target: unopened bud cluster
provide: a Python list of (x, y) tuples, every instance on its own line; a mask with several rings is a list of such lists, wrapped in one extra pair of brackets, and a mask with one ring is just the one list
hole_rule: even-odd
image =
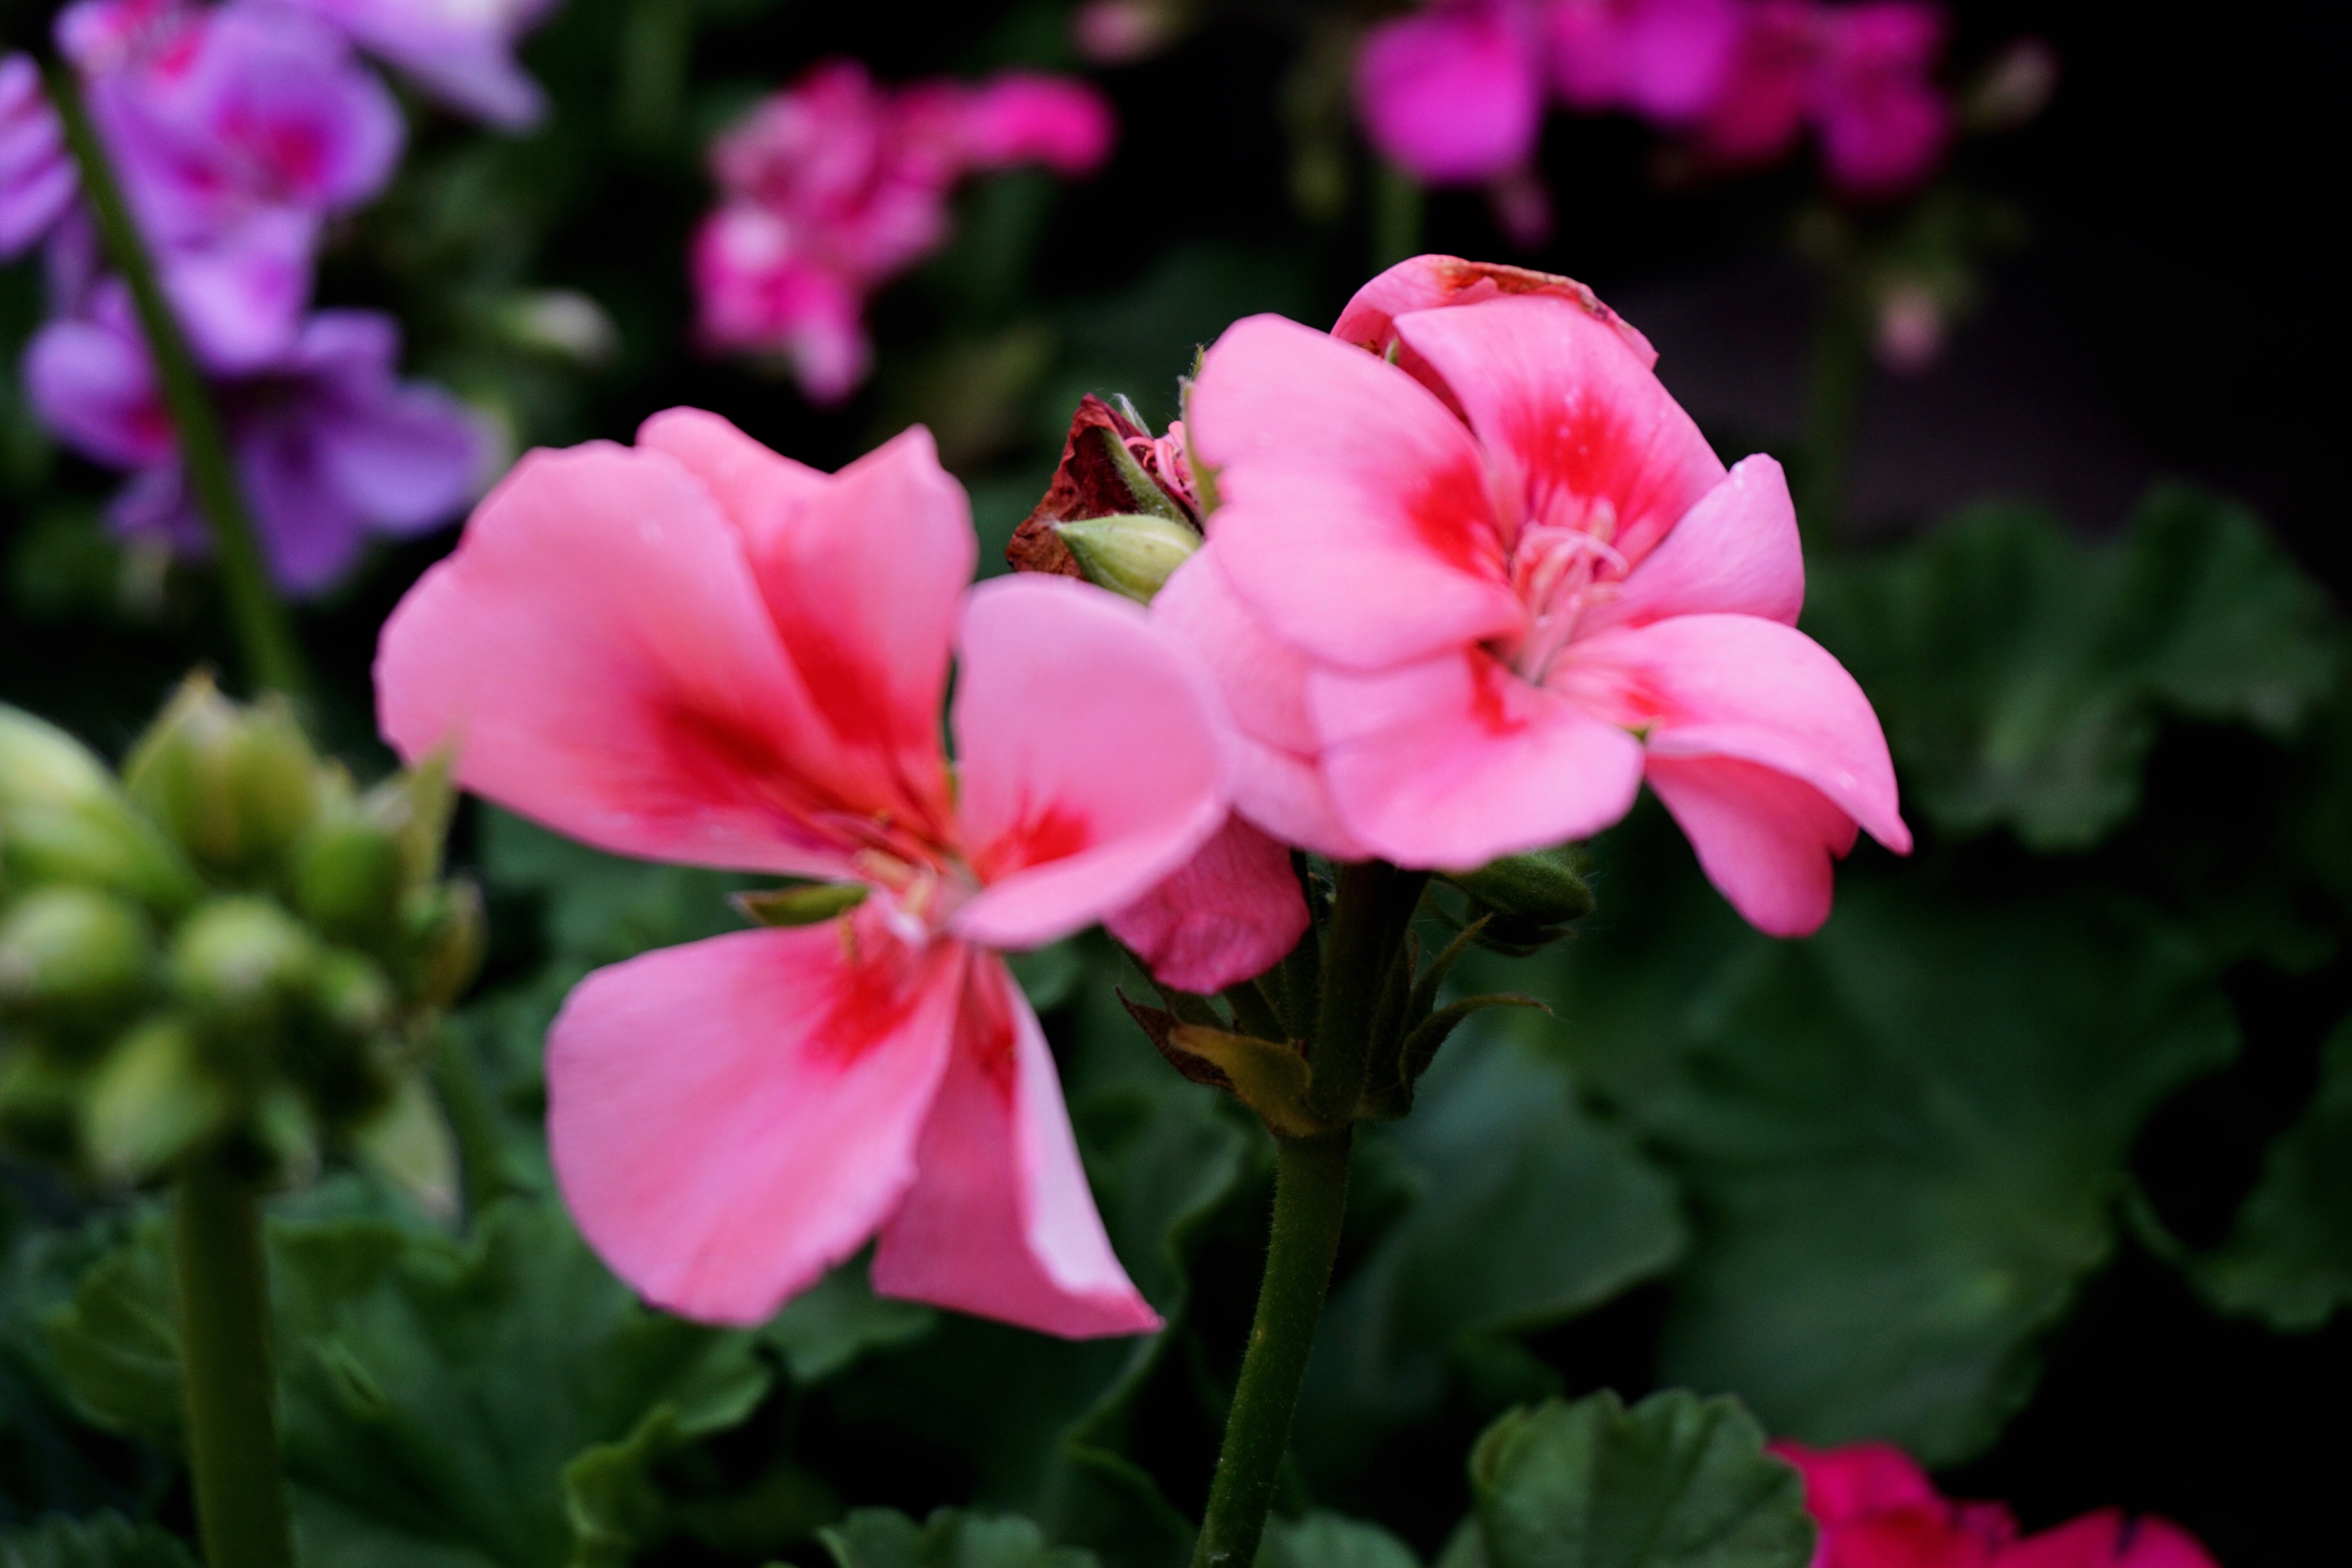
[(260, 1177), (297, 1180), (337, 1145), (443, 1202), (449, 1186), (448, 1134), (419, 1076), (434, 1016), (469, 983), (483, 944), (482, 908), (471, 884), (442, 879), (439, 859), (453, 798), (445, 773), (427, 765), (362, 793), (341, 765), (320, 759), (282, 702), (235, 705), (199, 675), (183, 687), (113, 777), (97, 757), (59, 729), (0, 705), (0, 1137), (14, 1150), (101, 1181), (128, 1184), (161, 1174), (196, 1148), (224, 1148)]

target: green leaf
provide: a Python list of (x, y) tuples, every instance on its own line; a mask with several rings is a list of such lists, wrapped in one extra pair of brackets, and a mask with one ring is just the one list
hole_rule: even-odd
[[(469, 1245), (376, 1220), (273, 1224), (270, 1258), (285, 1460), (299, 1533), (310, 1554), (343, 1568), (554, 1568), (627, 1560), (613, 1543), (624, 1524), (646, 1522), (612, 1500), (644, 1497), (643, 1470), (682, 1443), (740, 1424), (765, 1395), (771, 1378), (750, 1334), (714, 1331), (646, 1310), (593, 1258), (553, 1205), (510, 1200), (482, 1214)], [(93, 1271), (53, 1331), (58, 1360), (81, 1401), (123, 1426), (167, 1442), (176, 1423), (177, 1365), (166, 1236), (158, 1223)], [(569, 1496), (566, 1472), (582, 1455), (616, 1444), (585, 1469)], [(590, 1539), (575, 1542), (575, 1517), (594, 1527)]]
[(2029, 508), (1992, 507), (1964, 513), (1920, 542), (1860, 565), (1825, 564), (1812, 574), (1806, 626), (1851, 668), (1877, 708), (1914, 801), (1941, 828), (1963, 835), (2007, 826), (2034, 849), (2082, 848), (2105, 837), (2137, 807), (2142, 766), (2165, 709), (2206, 721), (2244, 722), (2273, 736), (2291, 733), (2332, 684), (2342, 642), (2325, 595), (2244, 510), (2184, 488), (2152, 491), (2119, 543), (2084, 546), (2053, 515)]
[(1379, 1526), (1322, 1510), (1314, 1510), (1294, 1520), (1277, 1515), (1268, 1519), (1257, 1558), (1258, 1568), (1422, 1568), (1418, 1559), (1406, 1544)]
[(1478, 1551), (1446, 1554), (1449, 1566), (1475, 1554), (1494, 1568), (1805, 1568), (1813, 1550), (1815, 1531), (1804, 1509), (1802, 1485), (1792, 1468), (1763, 1453), (1763, 1433), (1753, 1418), (1730, 1398), (1705, 1400), (1679, 1389), (1654, 1395), (1629, 1412), (1612, 1393), (1513, 1411), (1484, 1433), (1469, 1458)]
[(743, 928), (743, 921), (729, 901), (732, 894), (752, 890), (756, 879), (704, 869), (637, 861), (598, 852), (505, 811), (483, 805), (479, 834), (484, 878), (494, 889), (537, 893), (543, 898), (546, 937), (554, 954), (584, 966), (613, 963), (646, 951)]
[(102, 1214), (70, 1228), (37, 1221), (13, 1192), (0, 1186), (0, 1509), (15, 1519), (29, 1519), (49, 1511), (85, 1512), (105, 1505), (133, 1506), (155, 1482), (153, 1460), (90, 1424), (70, 1397), (48, 1342), (46, 1321), (71, 1300), (83, 1272), (119, 1246), (127, 1223), (120, 1213)]
[(133, 1523), (110, 1510), (81, 1519), (52, 1514), (31, 1527), (0, 1534), (0, 1568), (195, 1568), (195, 1560), (178, 1538), (152, 1524)]
[(1471, 1336), (1524, 1331), (1566, 1320), (1671, 1267), (1684, 1250), (1685, 1232), (1671, 1184), (1638, 1154), (1624, 1134), (1601, 1126), (1580, 1107), (1565, 1065), (1486, 1028), (1443, 1055), (1425, 1077), (1412, 1117), (1360, 1135), (1392, 1156), (1415, 1193), (1404, 1213), (1334, 1297), (1310, 1363), (1297, 1436), (1311, 1471), (1352, 1471), (1382, 1436), (1431, 1413), (1444, 1395), (1451, 1363)]
[(1644, 813), (1602, 866), (1612, 919), (1559, 954), (1544, 989), (1564, 1023), (1550, 1038), (1681, 1176), (1696, 1221), (1694, 1248), (1676, 1282), (1660, 1351), (1664, 1379), (1737, 1393), (1776, 1431), (1822, 1444), (1883, 1436), (1937, 1465), (1980, 1452), (2032, 1390), (2037, 1344), (2112, 1251), (2126, 1163), (2146, 1115), (2169, 1093), (2231, 1059), (2237, 1030), (2199, 943), (2113, 895), (1974, 896), (1914, 870), (1895, 881), (1843, 872), (1836, 913), (1815, 939), (1780, 943), (1743, 928), (1700, 878), (1661, 813)]
[(940, 1316), (935, 1309), (918, 1303), (878, 1297), (870, 1289), (866, 1259), (860, 1258), (833, 1269), (813, 1288), (791, 1300), (761, 1333), (782, 1352), (793, 1381), (805, 1385), (819, 1384), (842, 1372), (866, 1353), (910, 1342), (933, 1331)]
[(1097, 1568), (1093, 1552), (1072, 1547), (1049, 1547), (1037, 1525), (1025, 1519), (956, 1510), (940, 1510), (921, 1525), (892, 1510), (858, 1510), (839, 1525), (820, 1531), (820, 1538), (838, 1568)]
[(2338, 1026), (2323, 1048), (2322, 1076), (2315, 1098), (2297, 1122), (2270, 1145), (2262, 1174), (2222, 1247), (2192, 1264), (2191, 1274), (2214, 1304), (2223, 1311), (2259, 1317), (2282, 1332), (2318, 1329), (2352, 1299), (2352, 1018)]

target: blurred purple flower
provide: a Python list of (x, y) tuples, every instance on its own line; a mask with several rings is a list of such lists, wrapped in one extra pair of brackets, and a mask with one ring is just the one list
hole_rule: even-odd
[(0, 58), (0, 260), (13, 259), (51, 230), (64, 215), (77, 189), (76, 174), (63, 142), (62, 127), (43, 94), (38, 69), (29, 56), (16, 53)]
[(544, 118), (545, 94), (512, 58), (516, 42), (541, 21), (560, 0), (289, 0), (332, 24), (362, 48), (394, 67), (428, 93), (456, 110), (508, 131), (528, 130)]
[(868, 295), (941, 244), (948, 231), (947, 200), (956, 184), (971, 173), (1034, 162), (1073, 176), (1100, 165), (1116, 132), (1108, 105), (1093, 89), (1076, 79), (1013, 71), (976, 86), (935, 80), (896, 89), (881, 86), (854, 59), (817, 65), (789, 88), (768, 98), (713, 145), (710, 161), (723, 201), (696, 232), (688, 260), (699, 302), (699, 335), (709, 347), (780, 355), (788, 360), (805, 395), (821, 405), (839, 402), (864, 379), (871, 360), (862, 313)]
[(312, 16), (262, 0), (240, 0), (209, 10), (151, 0), (82, 0), (58, 17), (58, 44), (89, 80), (89, 105), (191, 342), (210, 367), (226, 372), (254, 370), (287, 352), (309, 300), (313, 254), (325, 219), (355, 207), (383, 187), (397, 163), (404, 132), (397, 106), (380, 80), (360, 65), (344, 37)]
[[(273, 575), (291, 594), (311, 595), (335, 583), (356, 562), (368, 534), (409, 535), (450, 520), (473, 498), (488, 447), (479, 421), (446, 390), (397, 378), (398, 327), (390, 318), (364, 310), (322, 310), (307, 318), (277, 360), (215, 386), (236, 463)], [(202, 553), (207, 536), (187, 489), (152, 361), (132, 321), (126, 289), (111, 279), (92, 290), (87, 315), (51, 321), (36, 336), (26, 353), (24, 376), (34, 410), (60, 440), (98, 462), (135, 471), (110, 506), (110, 519), (124, 532), (161, 537), (183, 552)]]
[(1663, 126), (1682, 126), (1711, 109), (1723, 88), (1748, 18), (1740, 0), (1551, 0), (1547, 15), (1555, 81), (1565, 104), (1588, 114), (1623, 109)]

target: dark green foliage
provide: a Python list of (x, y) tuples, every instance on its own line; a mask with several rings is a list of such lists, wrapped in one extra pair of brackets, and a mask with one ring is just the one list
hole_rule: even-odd
[(941, 1509), (920, 1526), (905, 1515), (884, 1510), (858, 1510), (820, 1535), (836, 1568), (1097, 1568), (1093, 1552), (1048, 1545), (1035, 1525), (1024, 1519)]
[(1762, 1453), (1763, 1434), (1754, 1419), (1729, 1398), (1706, 1400), (1680, 1391), (1653, 1396), (1629, 1412), (1612, 1393), (1512, 1411), (1481, 1436), (1469, 1459), (1475, 1510), (1445, 1554), (1442, 1568), (1802, 1568), (1812, 1553), (1815, 1531), (1804, 1510), (1802, 1487), (1792, 1468)]
[(115, 1513), (100, 1513), (82, 1520), (54, 1514), (28, 1528), (0, 1533), (0, 1568), (195, 1568), (194, 1560), (177, 1538), (153, 1525), (135, 1524)]
[(2198, 1282), (2222, 1310), (2258, 1316), (2283, 1332), (2315, 1330), (2352, 1300), (2352, 1020), (2337, 1028), (2324, 1047), (2321, 1081), (2312, 1103), (2298, 1121), (2271, 1144), (2262, 1175), (2224, 1246), (2192, 1265)]

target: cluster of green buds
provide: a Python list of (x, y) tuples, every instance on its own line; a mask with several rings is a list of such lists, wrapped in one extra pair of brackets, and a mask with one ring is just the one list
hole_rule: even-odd
[(471, 980), (484, 942), (481, 900), (470, 882), (442, 878), (441, 853), (454, 797), (446, 768), (427, 764), (362, 792), (341, 764), (319, 758), (282, 700), (236, 705), (200, 673), (184, 684), (130, 754), (119, 780), (79, 742), (37, 718), (0, 705), (0, 1135), (13, 1150), (100, 1183), (127, 1185), (168, 1174), (191, 1152), (219, 1152), (261, 1181), (300, 1182), (331, 1148), (378, 1169), (437, 1210), (455, 1203), (454, 1141), (423, 1076), (440, 1014)]

